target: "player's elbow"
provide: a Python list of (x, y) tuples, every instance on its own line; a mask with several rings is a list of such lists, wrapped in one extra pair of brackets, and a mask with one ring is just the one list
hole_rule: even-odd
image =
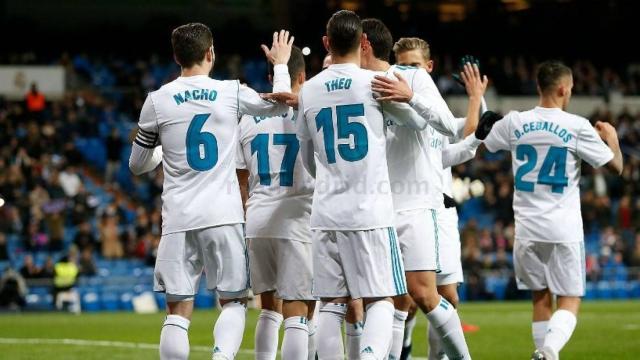
[(132, 159), (130, 159), (129, 162), (129, 168), (132, 173), (136, 176), (137, 176), (141, 175), (145, 173), (145, 171), (144, 167), (140, 164), (136, 162)]

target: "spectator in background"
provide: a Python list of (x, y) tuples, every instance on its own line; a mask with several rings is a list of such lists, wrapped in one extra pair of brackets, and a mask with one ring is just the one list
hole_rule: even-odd
[(4, 271), (0, 280), (0, 308), (7, 308), (11, 310), (17, 310), (24, 307), (26, 304), (25, 298), (28, 291), (25, 281), (19, 273), (10, 268), (4, 269)]
[(87, 221), (83, 221), (78, 227), (78, 231), (74, 238), (74, 244), (80, 251), (84, 252), (85, 249), (93, 250), (96, 244), (96, 240), (94, 235), (92, 231), (91, 224)]
[(97, 273), (97, 268), (93, 256), (92, 249), (88, 247), (81, 250), (81, 253), (79, 263), (79, 275), (84, 276), (95, 276)]
[(28, 112), (32, 115), (39, 121), (46, 105), (46, 100), (44, 95), (39, 91), (36, 83), (35, 82), (31, 84), (31, 88), (29, 92), (25, 96), (26, 107)]
[(100, 232), (100, 240), (102, 247), (102, 253), (103, 257), (110, 259), (122, 258), (124, 254), (123, 246), (119, 238), (118, 229), (118, 221), (117, 208), (111, 203), (103, 215), (99, 230)]
[(79, 313), (80, 311), (80, 298), (78, 293), (75, 288), (79, 271), (78, 267), (76, 263), (77, 259), (77, 252), (72, 248), (67, 256), (65, 256), (56, 263), (54, 269), (54, 279), (53, 277), (54, 287), (53, 293), (54, 299), (54, 304), (58, 310), (62, 310), (68, 308), (70, 312)]
[(8, 257), (7, 240), (6, 236), (4, 233), (0, 232), (0, 261), (8, 260), (10, 258)]
[(82, 182), (80, 178), (74, 165), (66, 165), (63, 169), (59, 174), (59, 183), (63, 190), (66, 196), (72, 198), (76, 196), (79, 192), (82, 186)]
[(52, 279), (54, 276), (55, 269), (55, 265), (52, 257), (48, 256), (45, 261), (45, 263), (42, 268), (40, 276), (41, 278), (45, 278)]
[(107, 159), (107, 163), (105, 175), (105, 181), (109, 182), (113, 181), (114, 177), (117, 173), (120, 168), (120, 162), (123, 145), (123, 143), (119, 135), (117, 128), (113, 127), (110, 134), (106, 139)]
[(20, 274), (21, 274), (23, 278), (28, 279), (37, 278), (41, 277), (41, 269), (35, 265), (33, 258), (31, 255), (26, 255), (24, 259), (24, 263), (21, 269), (20, 270)]

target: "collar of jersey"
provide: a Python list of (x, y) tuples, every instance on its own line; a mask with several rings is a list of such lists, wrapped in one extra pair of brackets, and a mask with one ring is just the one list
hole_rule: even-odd
[(333, 64), (329, 66), (329, 69), (338, 69), (355, 68), (359, 68), (358, 65), (357, 65), (353, 63), (343, 63), (339, 64)]

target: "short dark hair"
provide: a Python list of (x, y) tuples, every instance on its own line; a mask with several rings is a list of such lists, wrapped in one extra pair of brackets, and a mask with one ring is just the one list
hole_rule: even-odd
[(171, 40), (175, 59), (182, 67), (188, 68), (193, 66), (202, 62), (206, 53), (213, 43), (213, 38), (210, 28), (201, 23), (190, 23), (178, 27), (174, 29), (171, 36)]
[(362, 21), (363, 32), (366, 34), (372, 48), (374, 56), (378, 59), (389, 61), (393, 45), (393, 38), (391, 33), (385, 24), (381, 20), (373, 18), (369, 18)]
[(565, 76), (572, 76), (572, 70), (561, 62), (554, 60), (542, 62), (538, 67), (536, 77), (538, 86), (543, 94), (548, 92), (552, 90), (557, 86), (560, 79)]
[[(304, 56), (300, 48), (293, 45), (290, 58), (288, 61), (287, 65), (290, 77), (293, 82), (299, 74), (306, 70), (306, 66)], [(269, 61), (268, 72), (269, 70), (269, 75), (273, 76), (274, 71), (273, 70), (273, 66)]]
[(330, 43), (331, 53), (341, 56), (345, 55), (359, 47), (362, 33), (362, 23), (358, 15), (351, 11), (347, 10), (340, 10), (332, 15), (327, 24), (327, 35)]

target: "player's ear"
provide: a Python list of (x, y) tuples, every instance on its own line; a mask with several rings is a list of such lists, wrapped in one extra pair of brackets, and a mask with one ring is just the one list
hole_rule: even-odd
[(329, 40), (327, 36), (323, 36), (322, 41), (324, 46), (326, 50), (326, 51), (330, 53), (330, 47)]
[(297, 75), (297, 82), (302, 85), (306, 80), (306, 73), (304, 70)]
[(428, 73), (431, 73), (433, 71), (434, 65), (434, 61), (432, 60), (428, 60), (426, 65), (426, 69)]
[(174, 57), (174, 62), (180, 66), (181, 66), (181, 65), (177, 58), (175, 54), (174, 53), (173, 59)]
[(367, 48), (370, 47), (370, 42), (369, 42), (366, 34), (364, 32), (361, 37), (361, 42), (360, 46), (363, 51)]

